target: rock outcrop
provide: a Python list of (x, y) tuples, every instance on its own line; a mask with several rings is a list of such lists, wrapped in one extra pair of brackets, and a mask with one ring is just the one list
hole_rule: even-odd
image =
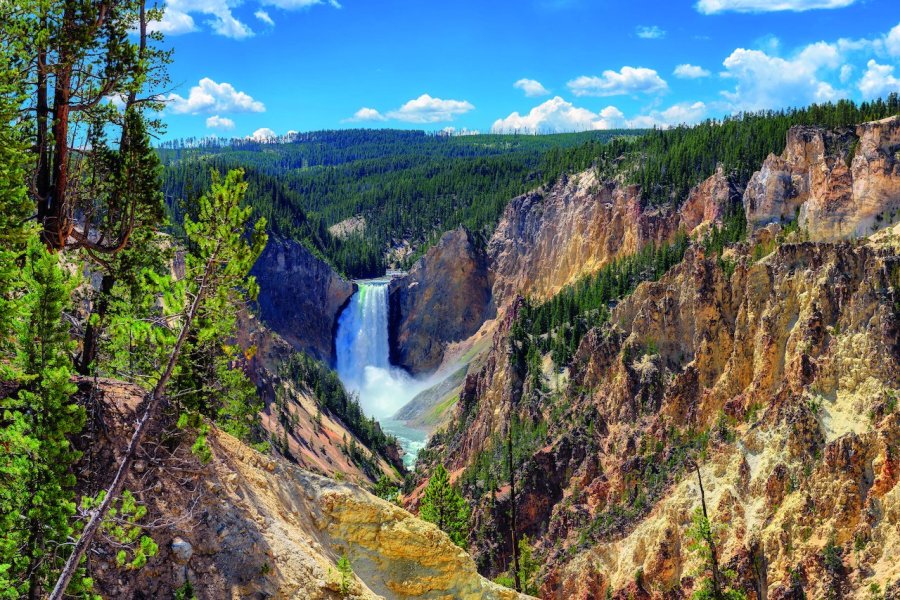
[(492, 318), (494, 310), (491, 293), (491, 285), (485, 253), (468, 230), (461, 227), (444, 234), (438, 244), (429, 249), (424, 257), (417, 262), (406, 276), (392, 280), (389, 291), (391, 316), (390, 321), (391, 362), (415, 374), (434, 371), (442, 362), (446, 346), (451, 343), (462, 341), (476, 333), (486, 319)]
[(794, 127), (788, 132), (785, 150), (781, 156), (770, 155), (749, 182), (744, 198), (744, 202), (748, 223), (755, 228), (774, 222), (792, 221), (799, 217), (799, 224), (813, 241), (833, 241), (855, 237), (864, 237), (900, 219), (900, 116), (863, 124), (853, 129), (834, 131), (810, 127)]
[(333, 361), (334, 349), (333, 337), (338, 315), (354, 293), (354, 285), (340, 276), (324, 261), (314, 256), (309, 250), (299, 243), (270, 236), (268, 244), (250, 273), (256, 277), (260, 287), (258, 302), (262, 320), (296, 349), (304, 351), (320, 359), (329, 362)]
[[(511, 600), (524, 597), (479, 576), (470, 557), (435, 527), (355, 486), (311, 474), (277, 457), (262, 455), (213, 427), (208, 438), (213, 460), (203, 467), (191, 456), (188, 443), (171, 452), (148, 444), (125, 486), (149, 509), (145, 521), (156, 524), (150, 532), (161, 549), (142, 569), (130, 570), (115, 567), (116, 546), (95, 545), (90, 561), (97, 592), (108, 598), (170, 598), (188, 581), (198, 598), (235, 599), (257, 598), (336, 599), (344, 597), (360, 599), (454, 598)], [(86, 486), (101, 485), (128, 437), (144, 392), (136, 386), (101, 379), (100, 433), (80, 466)], [(336, 561), (345, 553), (353, 569), (348, 597), (341, 594)], [(193, 475), (185, 480), (188, 467)]]
[(678, 229), (678, 218), (674, 211), (642, 209), (638, 187), (598, 181), (592, 170), (564, 179), (548, 190), (531, 193), (513, 199), (507, 207), (489, 243), (488, 252), (494, 283), (493, 290), (494, 300), (499, 310), (507, 307), (517, 295), (528, 296), (538, 299), (547, 298), (585, 274), (592, 273), (616, 256), (633, 253), (650, 241), (660, 242), (669, 239)]

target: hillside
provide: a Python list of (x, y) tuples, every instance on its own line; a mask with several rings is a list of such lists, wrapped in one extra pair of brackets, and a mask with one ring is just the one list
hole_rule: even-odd
[[(467, 376), (450, 424), (431, 439), (416, 468), (420, 481), (440, 462), (447, 465), (476, 509), (470, 542), (482, 573), (503, 573), (511, 560), (509, 506), (515, 501), (517, 535), (528, 539), (542, 566), (537, 578), (544, 598), (688, 596), (697, 590), (705, 570), (687, 535), (700, 501), (693, 463), (698, 465), (711, 522), (725, 524), (718, 538), (720, 566), (735, 573), (733, 585), (751, 597), (817, 597), (864, 596), (872, 583), (887, 591), (900, 577), (895, 567), (898, 428), (898, 243), (900, 211), (900, 117), (843, 129), (796, 126), (787, 131), (781, 154), (770, 154), (749, 174), (719, 169), (670, 205), (644, 204), (639, 186), (598, 180), (594, 169), (510, 202), (488, 246), (487, 257), (498, 314), (491, 351)], [(507, 443), (512, 446), (516, 496), (510, 499)], [(410, 488), (408, 506), (416, 506), (421, 488)], [(677, 245), (685, 232), (694, 238), (686, 247)]]
[[(387, 266), (409, 265), (445, 231), (464, 224), (472, 231), (488, 236), (508, 199), (577, 166), (569, 163), (609, 139), (641, 132), (616, 130), (568, 134), (533, 136), (499, 135), (458, 136), (430, 135), (422, 131), (352, 130), (299, 134), (269, 144), (243, 140), (192, 146), (191, 141), (170, 143), (158, 151), (164, 165), (164, 189), (175, 224), (180, 223), (186, 207), (208, 187), (210, 169), (225, 170), (239, 167), (245, 169), (250, 185), (247, 200), (257, 214), (266, 218), (275, 233), (303, 243), (324, 257), (339, 271), (353, 278), (379, 276)], [(341, 235), (342, 224), (354, 221), (365, 224)], [(580, 148), (575, 154), (558, 152), (573, 147)]]

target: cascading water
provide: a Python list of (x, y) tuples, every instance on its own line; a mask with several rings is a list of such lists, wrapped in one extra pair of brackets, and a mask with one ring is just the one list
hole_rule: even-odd
[(406, 427), (403, 423), (393, 420), (392, 416), (417, 394), (432, 385), (432, 381), (415, 379), (401, 369), (390, 365), (388, 334), (388, 279), (357, 281), (358, 289), (339, 318), (336, 338), (337, 372), (348, 391), (358, 394), (361, 407), (366, 414), (378, 420), (385, 431), (396, 436), (406, 451), (405, 461), (410, 467), (426, 440), (424, 432)]

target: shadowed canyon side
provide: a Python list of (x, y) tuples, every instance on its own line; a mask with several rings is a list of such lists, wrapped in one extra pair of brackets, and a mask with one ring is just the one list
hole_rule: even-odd
[(353, 285), (338, 275), (325, 261), (312, 255), (302, 244), (272, 236), (252, 271), (260, 286), (258, 302), (260, 315), (265, 324), (295, 348), (330, 363), (334, 357), (334, 333), (336, 329), (338, 315), (353, 294)]
[(494, 310), (487, 257), (470, 232), (462, 227), (443, 235), (438, 243), (416, 262), (408, 274), (390, 282), (390, 326), (391, 362), (415, 374), (433, 372), (442, 364), (447, 344), (465, 340), (475, 334), (484, 322), (493, 317)]
[[(749, 597), (793, 598), (798, 585), (817, 598), (834, 592), (863, 596), (872, 582), (887, 590), (900, 576), (893, 559), (897, 551), (900, 433), (896, 399), (900, 391), (899, 226), (900, 117), (841, 130), (796, 127), (789, 130), (784, 158), (769, 156), (745, 188), (734, 183), (723, 169), (692, 189), (679, 207), (643, 208), (636, 189), (595, 180), (593, 171), (571, 176), (550, 188), (512, 200), (487, 248), (498, 315), (493, 342), (480, 367), (469, 372), (451, 422), (434, 436), (417, 469), (421, 475), (444, 462), (472, 501), (481, 530), (470, 541), (482, 573), (501, 573), (512, 555), (508, 540), (509, 488), (485, 477), (485, 462), (501, 460), (510, 427), (525, 439), (516, 478), (517, 532), (528, 538), (541, 561), (541, 595), (546, 598), (651, 597), (668, 590), (683, 598), (694, 590), (697, 561), (686, 534), (700, 497), (684, 461), (697, 453), (713, 521), (732, 524), (723, 532), (721, 565), (735, 572)], [(589, 330), (580, 341), (570, 366), (559, 373), (547, 355), (536, 372), (520, 354), (523, 295), (539, 302), (617, 258), (671, 239), (680, 230), (697, 235), (718, 226), (737, 211), (744, 211), (753, 235), (717, 256), (695, 242), (680, 264), (656, 282), (646, 282), (611, 308), (607, 324)], [(822, 557), (839, 552), (841, 569)], [(421, 487), (407, 500), (412, 507), (420, 499)]]

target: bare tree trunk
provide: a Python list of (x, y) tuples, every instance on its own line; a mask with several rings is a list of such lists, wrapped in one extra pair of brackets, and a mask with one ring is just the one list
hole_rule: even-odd
[(99, 349), (100, 332), (109, 307), (109, 298), (115, 283), (115, 277), (109, 273), (105, 273), (102, 277), (100, 291), (93, 310), (86, 326), (82, 348), (82, 353), (77, 365), (78, 372), (83, 375), (89, 375), (91, 371)]
[(514, 582), (516, 591), (522, 592), (519, 571), (518, 543), (516, 529), (516, 505), (515, 482), (515, 476), (512, 445), (512, 422), (510, 422), (507, 440), (507, 449), (508, 465), (510, 473), (510, 491), (511, 511), (510, 524), (512, 549)]
[(217, 247), (210, 256), (205, 266), (204, 274), (192, 303), (185, 317), (184, 323), (171, 353), (164, 372), (149, 395), (147, 403), (122, 458), (112, 482), (106, 490), (105, 497), (98, 507), (92, 511), (91, 516), (66, 563), (48, 600), (62, 600), (69, 584), (115, 498), (120, 494), (129, 470), (152, 420), (158, 411), (166, 389), (200, 306), (203, 297), (207, 291), (208, 281), (211, 271), (215, 268), (219, 247)]
[(52, 250), (64, 249), (68, 236), (69, 222), (66, 203), (67, 198), (69, 149), (68, 144), (69, 122), (69, 104), (71, 97), (71, 65), (62, 64), (57, 73), (55, 84), (53, 133), (54, 137), (52, 180), (48, 197), (46, 200), (47, 208), (42, 224), (42, 237), (45, 244)]
[(697, 474), (701, 496), (701, 501), (703, 516), (710, 528), (710, 531), (706, 541), (710, 550), (714, 597), (718, 599), (722, 598), (722, 591), (720, 575), (718, 563), (717, 551), (711, 528), (712, 526), (709, 520), (707, 510), (705, 499), (705, 494), (699, 467), (697, 463), (693, 464)]

